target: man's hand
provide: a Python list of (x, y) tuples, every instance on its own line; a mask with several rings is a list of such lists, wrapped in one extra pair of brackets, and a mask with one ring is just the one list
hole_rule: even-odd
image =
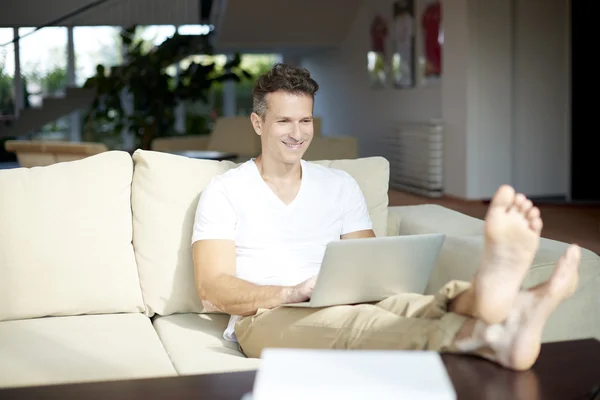
[(285, 295), (283, 302), (287, 304), (294, 303), (298, 303), (308, 301), (311, 297), (317, 280), (317, 276), (313, 276), (313, 277), (297, 285), (290, 288)]

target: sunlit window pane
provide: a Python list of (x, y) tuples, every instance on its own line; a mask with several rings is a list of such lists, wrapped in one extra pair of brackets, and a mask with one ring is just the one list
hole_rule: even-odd
[(109, 26), (95, 26), (91, 27), (86, 26), (82, 27), (75, 27), (73, 31), (76, 69), (76, 86), (82, 86), (86, 80), (96, 74), (96, 68), (99, 64), (104, 66), (109, 69), (122, 63), (122, 59), (121, 40), (120, 36), (121, 28)]

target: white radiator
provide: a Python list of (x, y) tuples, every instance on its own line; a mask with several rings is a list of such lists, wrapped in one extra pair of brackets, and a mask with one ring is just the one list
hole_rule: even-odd
[(441, 197), (443, 193), (443, 126), (437, 122), (429, 123), (403, 123), (395, 124), (388, 132), (384, 139), (383, 155), (390, 161), (390, 188), (429, 197)]

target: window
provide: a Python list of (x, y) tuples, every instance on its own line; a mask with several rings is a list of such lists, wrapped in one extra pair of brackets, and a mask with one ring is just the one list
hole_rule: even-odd
[(120, 33), (122, 28), (109, 26), (95, 26), (93, 27), (83, 26), (73, 28), (73, 33), (75, 57), (76, 71), (75, 77), (76, 85), (81, 86), (90, 78), (96, 74), (96, 66), (102, 65), (108, 68), (122, 63), (122, 47)]
[(14, 94), (13, 81), (15, 64), (14, 66), (14, 44), (6, 44), (13, 40), (13, 28), (0, 28), (0, 55), (0, 123), (4, 116), (5, 117), (14, 115)]

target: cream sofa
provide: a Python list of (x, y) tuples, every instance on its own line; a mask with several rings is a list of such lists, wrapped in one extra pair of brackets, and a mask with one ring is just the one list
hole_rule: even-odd
[[(195, 289), (190, 240), (195, 208), (201, 191), (212, 177), (234, 167), (235, 163), (190, 159), (160, 152), (138, 151), (132, 157), (126, 152), (109, 151), (80, 160), (39, 167), (0, 171), (0, 387), (10, 387), (211, 373), (257, 369), (260, 360), (245, 358), (235, 344), (222, 340), (222, 333), (229, 318), (225, 315), (204, 313)], [(447, 236), (443, 250), (427, 291), (432, 293), (450, 278), (469, 279), (475, 269), (482, 248), (481, 221), (437, 206), (388, 207), (388, 162), (383, 157), (318, 162), (347, 170), (356, 178), (365, 195), (377, 235), (386, 235), (444, 232)], [(600, 278), (600, 258), (585, 250), (581, 270), (581, 282), (577, 293), (553, 315), (544, 332), (544, 341), (600, 336), (599, 300)], [(549, 277), (551, 267), (567, 244), (544, 239), (534, 265), (527, 277), (527, 285), (533, 285)]]

